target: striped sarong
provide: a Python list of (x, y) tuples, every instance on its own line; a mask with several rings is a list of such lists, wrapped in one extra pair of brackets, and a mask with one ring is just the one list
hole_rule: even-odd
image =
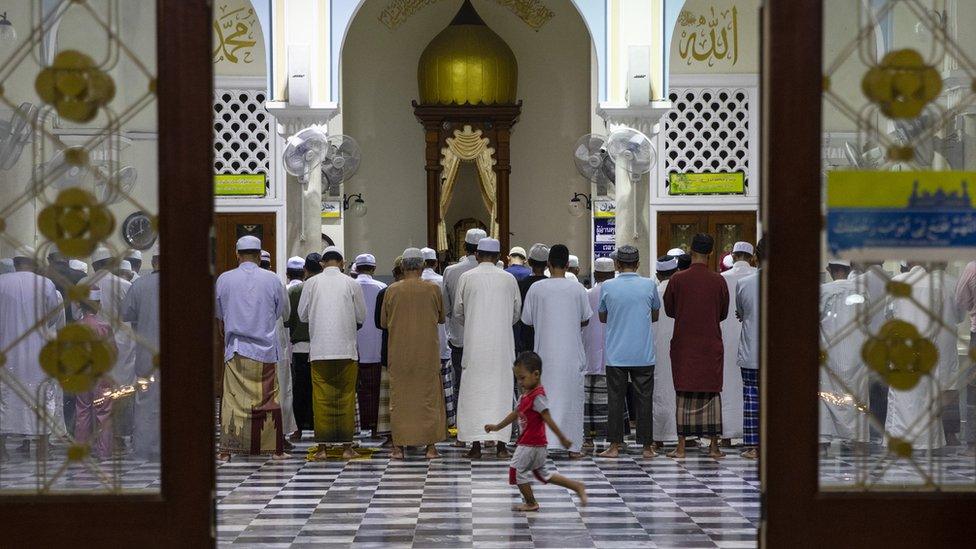
[(456, 425), (456, 414), (453, 396), (454, 392), (453, 381), (453, 368), (450, 359), (441, 360), (441, 368), (440, 372), (442, 380), (445, 401), (445, 405), (447, 425), (451, 427)]
[(591, 374), (584, 377), (585, 388), (584, 419), (584, 436), (587, 438), (604, 439), (607, 435), (608, 402), (606, 376), (604, 375)]
[(743, 444), (746, 446), (757, 447), (759, 443), (759, 370), (753, 369), (741, 368), (741, 373), (743, 385), (743, 400), (744, 404), (743, 411)]
[(236, 354), (224, 364), (223, 391), (221, 402), (221, 424), (220, 453), (252, 454), (283, 453), (284, 438), (281, 409), (278, 400), (278, 389), (275, 363), (262, 363)]
[(326, 443), (351, 443), (356, 433), (356, 386), (358, 365), (355, 360), (340, 359), (332, 360), (311, 361), (311, 374), (313, 393), (313, 413), (315, 441)]
[(722, 436), (722, 410), (720, 393), (698, 392), (688, 392), (678, 391), (676, 395), (677, 405), (677, 435), (682, 436)]
[(383, 366), (381, 374), (378, 411), (378, 418), (376, 430), (373, 436), (383, 436), (390, 435), (392, 431), (390, 415), (390, 389), (388, 369)]

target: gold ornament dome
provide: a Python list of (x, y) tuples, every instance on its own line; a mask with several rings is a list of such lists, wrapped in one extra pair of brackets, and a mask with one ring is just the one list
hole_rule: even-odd
[(452, 22), (428, 44), (421, 56), (418, 67), (418, 80), (420, 103), (428, 105), (484, 105), (515, 104), (517, 94), (517, 61), (510, 47), (493, 31), (485, 24), (469, 1), (465, 0)]

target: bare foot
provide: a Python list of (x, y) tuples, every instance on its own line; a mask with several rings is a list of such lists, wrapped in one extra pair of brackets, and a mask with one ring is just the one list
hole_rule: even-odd
[(708, 457), (715, 459), (722, 459), (726, 457), (724, 453), (717, 449), (709, 450)]
[(569, 458), (573, 460), (578, 460), (583, 458), (584, 457), (584, 453), (578, 452), (569, 452)]
[(323, 460), (323, 461), (328, 459), (327, 449), (321, 446), (318, 451), (313, 455), (313, 460)]
[(750, 449), (743, 451), (739, 456), (749, 459), (758, 459), (758, 451), (754, 448), (750, 448)]
[(429, 460), (432, 459), (437, 459), (441, 457), (441, 456), (436, 449), (436, 446), (430, 445), (427, 449), (425, 456), (425, 458)]
[(658, 454), (653, 447), (649, 446), (645, 447), (642, 453), (642, 457), (646, 459), (656, 458)]
[(344, 449), (342, 455), (342, 459), (349, 460), (354, 459), (359, 457), (358, 453), (350, 447)]
[(223, 462), (229, 462), (231, 459), (231, 454), (227, 453), (219, 453), (217, 456), (217, 460)]
[(456, 440), (450, 444), (452, 445), (450, 446), (457, 448), (465, 448), (467, 444), (463, 442), (458, 440)]
[(290, 441), (295, 442), (301, 441), (302, 437), (302, 430), (299, 429), (292, 433), (288, 437)]
[(393, 446), (392, 437), (393, 436), (387, 436), (383, 443), (381, 445), (382, 448), (388, 448)]
[(615, 458), (619, 457), (619, 449), (617, 445), (611, 444), (608, 449), (598, 454), (598, 457), (609, 458)]
[(515, 506), (513, 506), (512, 510), (517, 511), (528, 512), (539, 511), (539, 503), (530, 504), (526, 504), (522, 504)]
[(578, 482), (574, 490), (580, 499), (580, 506), (587, 506), (588, 498), (586, 492), (585, 486), (582, 482)]
[(277, 461), (281, 461), (286, 460), (291, 458), (291, 455), (283, 452), (284, 453), (277, 454), (273, 454), (272, 456), (272, 460)]
[(720, 447), (731, 447), (732, 445), (731, 439), (727, 438), (723, 438), (720, 442)]
[(685, 449), (676, 449), (666, 454), (667, 457), (674, 459), (684, 459), (686, 456)]
[(652, 447), (654, 450), (659, 452), (663, 449), (664, 445), (662, 441), (654, 441), (652, 445)]
[(592, 440), (588, 439), (589, 440), (585, 440), (583, 444), (583, 448), (594, 448), (594, 443)]
[(403, 460), (404, 458), (404, 453), (402, 448), (400, 447), (394, 447), (394, 448), (391, 454), (391, 459), (398, 460)]
[(481, 450), (479, 446), (473, 446), (467, 453), (463, 456), (470, 459), (480, 459), (482, 456)]
[(507, 449), (503, 444), (498, 444), (497, 450), (496, 457), (500, 459), (509, 459), (511, 456), (510, 452)]

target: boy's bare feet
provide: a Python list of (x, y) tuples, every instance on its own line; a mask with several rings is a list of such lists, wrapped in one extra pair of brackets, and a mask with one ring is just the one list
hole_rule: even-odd
[(496, 456), (501, 459), (510, 459), (511, 455), (506, 446), (503, 442), (498, 442), (497, 447), (497, 451)]
[(471, 447), (469, 451), (464, 456), (470, 459), (480, 459), (482, 456), (481, 450), (481, 446), (480, 442), (473, 442)]
[(426, 450), (425, 457), (427, 459), (436, 459), (441, 457), (436, 448), (435, 445), (428, 445)]
[(609, 447), (604, 451), (598, 454), (598, 457), (611, 458), (615, 458), (619, 457), (620, 447), (619, 443), (611, 443)]
[(585, 485), (581, 482), (576, 482), (577, 485), (574, 490), (580, 499), (580, 506), (587, 506), (588, 498), (586, 492)]
[(519, 505), (513, 506), (512, 510), (516, 511), (527, 512), (539, 511), (539, 504), (535, 503), (531, 504), (525, 503)]

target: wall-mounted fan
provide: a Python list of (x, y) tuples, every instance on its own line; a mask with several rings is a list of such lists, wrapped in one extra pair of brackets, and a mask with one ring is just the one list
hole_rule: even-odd
[[(640, 182), (643, 175), (649, 173), (657, 158), (651, 140), (643, 133), (634, 129), (625, 127), (611, 132), (607, 140), (607, 153), (617, 166), (621, 166), (629, 175), (631, 189)], [(639, 212), (636, 197), (631, 197), (630, 201), (632, 205), (632, 227), (634, 239), (638, 236), (638, 222)]]
[(138, 178), (138, 172), (133, 166), (122, 166), (113, 171), (105, 171), (99, 170), (94, 185), (95, 195), (99, 201), (109, 204), (114, 204), (120, 201), (133, 190)]
[(319, 126), (314, 125), (303, 129), (287, 139), (286, 146), (282, 156), (285, 169), (289, 174), (296, 176), (303, 186), (307, 184), (312, 170), (318, 169), (324, 159), (328, 140), (326, 130)]
[(876, 170), (880, 165), (883, 159), (884, 154), (880, 147), (866, 146), (863, 151), (859, 151), (855, 145), (850, 142), (846, 142), (844, 146), (845, 150), (845, 155), (851, 167), (862, 170)]
[(9, 120), (0, 120), (0, 169), (9, 170), (16, 164), (25, 146), (30, 140), (37, 115), (38, 109), (30, 103), (24, 102), (12, 114)]
[(578, 140), (574, 150), (574, 162), (579, 173), (596, 187), (596, 195), (607, 195), (607, 183), (615, 183), (615, 165), (607, 151), (607, 137), (597, 134), (588, 134), (583, 136)]
[[(58, 190), (74, 187), (81, 187), (89, 174), (90, 169), (86, 166), (80, 166), (66, 163), (64, 150), (59, 150), (50, 161), (42, 163), (35, 168), (35, 175), (33, 179), (28, 185), (33, 192), (39, 192), (43, 189), (52, 188)], [(40, 187), (35, 190), (34, 186)]]
[(351, 137), (346, 135), (329, 136), (324, 160), (321, 165), (323, 177), (323, 196), (339, 196), (341, 192), (340, 184), (351, 178), (358, 169), (361, 161), (361, 150), (357, 142)]

